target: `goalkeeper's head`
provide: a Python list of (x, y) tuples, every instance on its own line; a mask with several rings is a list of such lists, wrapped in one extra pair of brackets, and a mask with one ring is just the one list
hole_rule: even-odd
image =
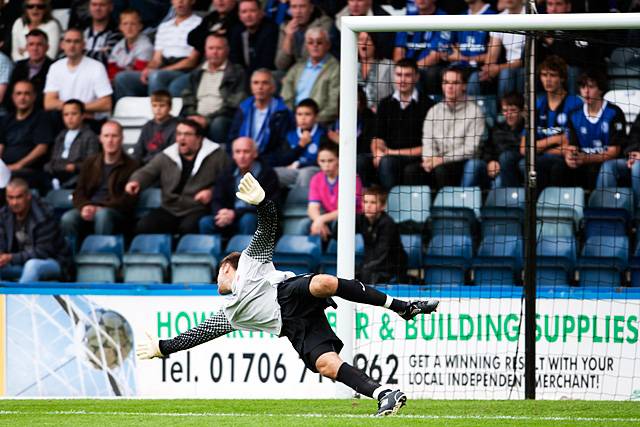
[(220, 265), (217, 279), (218, 285), (218, 290), (220, 294), (225, 295), (231, 293), (232, 289), (232, 284), (236, 274), (241, 254), (240, 252), (232, 252), (220, 261)]

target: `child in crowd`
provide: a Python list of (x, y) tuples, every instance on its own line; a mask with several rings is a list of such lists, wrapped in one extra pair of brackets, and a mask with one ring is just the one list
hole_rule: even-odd
[(51, 175), (53, 188), (74, 188), (82, 164), (85, 159), (99, 151), (100, 147), (97, 135), (84, 122), (85, 104), (76, 99), (71, 99), (64, 102), (62, 109), (62, 116), (65, 128), (57, 136), (54, 143), (50, 159), (44, 166), (45, 171)]
[(286, 141), (283, 145), (286, 151), (279, 160), (279, 163), (287, 166), (279, 166), (275, 169), (282, 187), (292, 187), (297, 186), (308, 187), (310, 180), (319, 170), (317, 163), (318, 148), (327, 140), (325, 129), (317, 123), (318, 105), (313, 99), (308, 98), (301, 101), (295, 108), (295, 114), (296, 128), (288, 132), (286, 136)]
[[(312, 177), (309, 187), (308, 204), (308, 215), (312, 222), (310, 229), (310, 234), (315, 235), (320, 235), (323, 241), (327, 241), (336, 235), (336, 231), (335, 227), (338, 214), (338, 145), (330, 142), (324, 144), (319, 148), (318, 155), (318, 163), (321, 170)], [(357, 213), (362, 212), (361, 199), (362, 184), (359, 177), (356, 177), (356, 205)]]
[(391, 281), (402, 282), (406, 274), (407, 262), (407, 255), (402, 244), (398, 227), (394, 221), (386, 212), (387, 193), (381, 187), (373, 186), (364, 190), (362, 197), (363, 212), (356, 217), (356, 232), (363, 234), (364, 246), (364, 259), (358, 269), (357, 274), (358, 279), (367, 284), (387, 283)]
[(178, 120), (170, 114), (172, 106), (172, 98), (169, 92), (165, 90), (158, 90), (151, 95), (151, 105), (154, 118), (146, 123), (141, 129), (141, 133), (137, 142), (134, 147), (133, 157), (143, 164), (148, 163), (156, 154), (160, 152), (168, 146), (175, 142), (175, 132)]
[(117, 73), (127, 70), (140, 71), (144, 70), (151, 59), (153, 55), (153, 45), (147, 36), (141, 33), (143, 26), (139, 12), (132, 9), (127, 9), (120, 13), (120, 22), (119, 29), (124, 36), (112, 49), (108, 59), (108, 76), (112, 81)]

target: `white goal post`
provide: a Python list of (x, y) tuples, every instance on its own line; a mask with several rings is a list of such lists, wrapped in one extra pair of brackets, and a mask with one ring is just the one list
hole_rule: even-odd
[[(341, 17), (340, 97), (339, 195), (337, 273), (339, 277), (354, 278), (355, 256), (355, 209), (356, 173), (357, 105), (357, 69), (358, 65), (357, 46), (357, 32), (375, 32), (422, 31), (427, 29), (434, 31), (448, 30), (453, 31), (475, 30), (494, 31), (594, 30), (605, 30), (640, 29), (640, 13), (619, 14), (586, 14), (458, 15)], [(348, 362), (353, 359), (353, 343), (354, 305), (345, 301), (340, 302), (337, 315), (338, 335), (345, 341), (345, 347), (342, 351), (342, 355)], [(336, 397), (347, 397), (352, 395), (352, 391), (338, 384)]]

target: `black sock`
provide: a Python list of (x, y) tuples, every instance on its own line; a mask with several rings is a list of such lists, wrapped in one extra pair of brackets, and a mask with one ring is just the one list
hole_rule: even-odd
[(364, 285), (360, 281), (338, 278), (338, 285), (336, 295), (349, 301), (376, 306), (384, 306), (384, 305), (388, 296), (372, 287)]
[(408, 302), (399, 299), (393, 298), (393, 299), (389, 307), (389, 309), (397, 313), (402, 313), (408, 308), (409, 304)]
[(337, 373), (336, 380), (348, 386), (358, 393), (372, 398), (374, 393), (380, 386), (380, 384), (374, 381), (363, 372), (357, 369), (345, 362), (340, 367)]

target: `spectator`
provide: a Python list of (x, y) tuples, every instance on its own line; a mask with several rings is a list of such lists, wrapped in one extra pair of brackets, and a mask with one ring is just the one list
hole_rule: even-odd
[(146, 123), (142, 128), (138, 140), (133, 148), (133, 157), (142, 164), (147, 164), (156, 155), (161, 152), (175, 141), (175, 134), (178, 118), (171, 116), (172, 100), (171, 95), (166, 91), (161, 90), (153, 93), (150, 98), (151, 102), (151, 107), (154, 118)]
[[(319, 27), (324, 28), (327, 32), (331, 29), (333, 22), (321, 9), (315, 6), (311, 0), (290, 0), (289, 15), (291, 17), (280, 24), (280, 28), (277, 53), (275, 59), (275, 65), (278, 70), (286, 71), (296, 62), (307, 59), (308, 53), (305, 47), (304, 36), (307, 29), (314, 27)], [(287, 4), (277, 0), (278, 5)]]
[(65, 129), (59, 133), (55, 139), (50, 159), (43, 168), (53, 179), (53, 188), (74, 188), (83, 162), (89, 157), (97, 153), (100, 149), (98, 138), (92, 130), (83, 123), (84, 105), (80, 100), (70, 99), (63, 104), (62, 115)]
[(145, 96), (159, 90), (168, 90), (173, 97), (180, 97), (188, 82), (188, 78), (184, 75), (198, 64), (199, 52), (187, 43), (188, 34), (200, 24), (202, 18), (192, 13), (192, 7), (194, 0), (172, 0), (172, 4), (176, 14), (175, 18), (165, 21), (158, 26), (155, 38), (154, 53), (152, 59), (142, 71), (126, 71), (118, 74), (114, 82), (117, 98), (125, 96)]
[(232, 119), (236, 109), (245, 95), (245, 73), (242, 66), (228, 62), (229, 48), (227, 40), (223, 35), (212, 34), (207, 37), (205, 48), (205, 63), (190, 74), (189, 87), (184, 91), (182, 115), (198, 122), (203, 128), (207, 129), (208, 138), (218, 143), (224, 144), (228, 143), (228, 135)]
[[(357, 152), (358, 156), (362, 154), (371, 154), (371, 141), (375, 133), (376, 121), (376, 115), (371, 109), (367, 107), (367, 101), (366, 96), (362, 88), (358, 87), (358, 92), (357, 129), (356, 128), (357, 144)], [(327, 136), (329, 140), (337, 144), (339, 143), (340, 123), (338, 118), (332, 127), (328, 129)]]
[(111, 112), (112, 104), (111, 96), (112, 90), (104, 65), (100, 62), (85, 56), (83, 52), (85, 45), (82, 33), (76, 29), (70, 29), (65, 32), (62, 44), (62, 48), (66, 56), (52, 64), (47, 74), (44, 92), (44, 106), (46, 110), (60, 111), (64, 102), (70, 99), (78, 99), (84, 103), (87, 115), (94, 116), (103, 116)]
[(199, 25), (188, 34), (188, 43), (196, 49), (202, 56), (204, 53), (205, 41), (209, 34), (214, 33), (224, 36), (228, 38), (233, 33), (237, 30), (241, 31), (242, 25), (239, 20), (236, 0), (212, 0), (213, 11), (209, 15), (205, 16)]
[(0, 209), (0, 276), (1, 280), (18, 279), (20, 283), (28, 283), (54, 279), (62, 279), (66, 277), (71, 263), (71, 255), (70, 250), (62, 234), (55, 216), (45, 203), (37, 196), (32, 195), (28, 183), (21, 178), (12, 178), (6, 189), (6, 199), (7, 205)]
[(364, 258), (357, 271), (357, 278), (367, 284), (383, 284), (393, 281), (402, 283), (406, 275), (407, 263), (407, 255), (404, 249), (397, 224), (386, 212), (387, 193), (380, 187), (374, 186), (364, 190), (362, 198), (363, 212), (357, 215), (356, 222), (356, 232), (362, 234), (364, 242)]
[(632, 125), (628, 138), (628, 143), (624, 150), (626, 158), (614, 159), (604, 162), (599, 173), (597, 183), (597, 188), (610, 187), (632, 187), (636, 204), (640, 201), (640, 115), (638, 115)]
[[(329, 32), (332, 49), (332, 53), (335, 58), (340, 58), (340, 43), (341, 17), (346, 16), (388, 16), (389, 14), (378, 3), (374, 4), (373, 0), (347, 0), (347, 5), (335, 15), (334, 25)], [(393, 42), (393, 32), (386, 35), (381, 35), (381, 54), (383, 57), (392, 58)], [(331, 16), (335, 14), (329, 9), (322, 9)], [(320, 4), (324, 2), (324, 0), (320, 0)], [(319, 4), (319, 8), (324, 5)], [(330, 0), (326, 3), (332, 2)]]
[(213, 191), (212, 216), (207, 215), (201, 218), (199, 224), (200, 234), (222, 234), (226, 237), (230, 237), (234, 234), (252, 235), (257, 227), (257, 215), (256, 206), (248, 204), (235, 197), (240, 180), (248, 171), (256, 178), (264, 190), (268, 199), (278, 202), (279, 198), (279, 185), (276, 173), (264, 162), (259, 161), (257, 147), (254, 141), (248, 137), (241, 137), (234, 140), (232, 144), (232, 156), (234, 164), (223, 171), (217, 178), (215, 187)]
[(378, 33), (359, 32), (358, 37), (358, 57), (359, 61), (358, 78), (359, 86), (363, 88), (365, 93), (368, 107), (376, 112), (378, 103), (393, 92), (393, 87), (392, 78), (394, 66), (393, 61), (381, 57), (380, 40)]
[[(535, 122), (536, 136), (536, 152), (537, 186), (540, 191), (549, 185), (552, 170), (564, 162), (562, 148), (563, 142), (568, 126), (569, 117), (573, 111), (582, 107), (582, 101), (574, 95), (568, 95), (566, 86), (567, 74), (567, 66), (562, 58), (554, 55), (548, 57), (539, 65), (538, 72), (545, 93), (537, 97), (535, 110), (536, 114)], [(520, 155), (525, 156), (525, 136), (521, 138)], [(524, 159), (520, 161), (520, 170), (525, 176), (525, 166)]]
[(121, 125), (114, 121), (107, 121), (102, 126), (100, 137), (102, 152), (94, 154), (86, 159), (82, 165), (73, 197), (74, 209), (65, 212), (61, 220), (61, 225), (65, 234), (80, 237), (89, 234), (102, 234), (109, 235), (123, 233), (130, 220), (137, 199), (124, 191), (130, 175), (138, 168), (138, 163), (124, 153), (122, 148), (123, 138), (123, 133)]
[(259, 69), (253, 72), (250, 85), (252, 96), (241, 102), (235, 114), (229, 135), (231, 140), (244, 136), (249, 137), (255, 142), (259, 154), (263, 159), (268, 160), (272, 163), (271, 159), (265, 159), (274, 155), (290, 127), (292, 122), (291, 113), (282, 99), (274, 95), (276, 88), (275, 80), (271, 71), (267, 69)]
[[(525, 40), (525, 35), (517, 33), (507, 33), (491, 32), (489, 42), (486, 62), (482, 67), (480, 71), (479, 78), (480, 82), (494, 82), (497, 78), (498, 89), (497, 93), (500, 98), (506, 94), (514, 91), (523, 92), (524, 86), (524, 74), (522, 58)], [(524, 14), (526, 11), (522, 0), (503, 0), (505, 8), (500, 14)], [(503, 48), (506, 62), (502, 63), (499, 60), (502, 54)]]
[(605, 165), (609, 161), (616, 159), (625, 147), (626, 141), (626, 120), (624, 114), (620, 108), (614, 104), (604, 100), (604, 94), (607, 90), (607, 79), (605, 74), (594, 70), (588, 70), (580, 76), (578, 81), (580, 89), (580, 95), (584, 102), (583, 109), (576, 109), (569, 115), (568, 126), (568, 131), (563, 142), (564, 147), (564, 162), (552, 170), (552, 183), (562, 186), (579, 186), (589, 190), (593, 189), (596, 185), (596, 179), (600, 177), (597, 187), (603, 187), (612, 180), (604, 179), (607, 175), (614, 177), (615, 173), (610, 173)]
[(0, 116), (4, 115), (5, 113), (1, 107), (2, 105), (9, 86), (10, 79), (13, 68), (13, 64), (10, 58), (4, 54), (5, 53), (0, 52)]
[(296, 128), (287, 133), (284, 144), (285, 152), (280, 156), (279, 163), (283, 165), (275, 168), (279, 181), (283, 187), (302, 187), (307, 188), (312, 177), (318, 172), (317, 162), (318, 148), (328, 141), (325, 129), (317, 123), (318, 105), (311, 99), (304, 99), (296, 106), (295, 113)]
[(336, 59), (329, 54), (330, 46), (328, 34), (323, 28), (314, 27), (307, 30), (305, 34), (305, 43), (309, 56), (307, 60), (298, 61), (287, 73), (282, 82), (282, 96), (287, 106), (292, 110), (302, 99), (311, 98), (317, 103), (320, 109), (318, 116), (318, 121), (323, 124), (329, 124), (337, 118), (338, 110), (339, 84), (339, 65)]
[(42, 169), (48, 149), (53, 141), (51, 125), (46, 113), (41, 110), (35, 111), (35, 92), (33, 84), (29, 81), (19, 81), (14, 85), (12, 97), (15, 112), (0, 119), (0, 157), (12, 172), (13, 176), (22, 177), (43, 194), (49, 189), (50, 183)]
[(446, 186), (468, 186), (467, 179), (471, 179), (474, 175), (463, 173), (466, 161), (476, 156), (480, 140), (485, 130), (485, 119), (481, 108), (474, 102), (466, 98), (466, 75), (464, 69), (455, 66), (451, 66), (443, 72), (442, 83), (443, 100), (430, 109), (424, 121), (422, 136), (422, 162), (412, 164), (405, 169), (405, 181), (414, 184), (429, 184), (436, 190)]
[(107, 61), (108, 65), (108, 73), (110, 80), (114, 79), (117, 73), (124, 71), (141, 71), (145, 69), (153, 55), (153, 45), (147, 36), (141, 33), (143, 28), (140, 13), (132, 9), (127, 9), (120, 13), (120, 21), (119, 28), (124, 37), (119, 41), (113, 47)]
[(24, 12), (21, 18), (17, 19), (13, 24), (12, 30), (11, 57), (14, 62), (20, 61), (28, 58), (27, 45), (27, 40), (26, 36), (32, 31), (37, 29), (45, 33), (49, 42), (47, 48), (46, 55), (51, 59), (55, 59), (58, 54), (58, 50), (61, 32), (61, 28), (59, 23), (52, 15), (52, 10), (50, 0), (26, 0), (24, 3)]
[(113, 0), (90, 0), (89, 5), (89, 11), (91, 19), (86, 26), (83, 33), (86, 43), (86, 55), (101, 62), (107, 67), (109, 57), (113, 48), (123, 36), (118, 30), (117, 23), (112, 19), (113, 5)]
[[(310, 229), (310, 235), (320, 235), (323, 241), (327, 241), (336, 236), (337, 231), (336, 226), (336, 221), (338, 217), (338, 152), (339, 154), (338, 145), (330, 142), (320, 147), (318, 154), (318, 163), (320, 167), (320, 171), (312, 177), (309, 187), (308, 201), (308, 215), (312, 222)], [(361, 196), (362, 192), (362, 185), (360, 179), (356, 176), (356, 210), (358, 214), (362, 212)]]
[[(403, 58), (407, 58), (415, 60), (418, 65), (424, 90), (429, 94), (438, 94), (440, 91), (440, 78), (444, 67), (443, 60), (443, 52), (446, 53), (450, 48), (452, 32), (446, 31), (420, 31), (418, 32), (397, 32), (395, 39), (395, 45), (393, 53), (393, 58), (396, 62)], [(436, 0), (416, 0), (415, 4), (419, 15), (444, 15), (447, 14), (436, 6)]]
[(203, 130), (196, 121), (188, 119), (181, 119), (176, 127), (176, 142), (157, 155), (148, 163), (133, 174), (126, 186), (126, 192), (132, 195), (136, 195), (159, 179), (162, 193), (162, 203), (160, 208), (153, 210), (144, 217), (140, 219), (136, 227), (136, 234), (166, 233), (171, 234), (197, 233), (200, 219), (207, 214), (212, 198), (212, 194), (215, 189), (216, 179), (223, 170), (228, 167), (229, 161), (227, 155), (220, 145), (203, 137)]
[[(48, 47), (48, 35), (39, 29), (36, 29), (29, 32), (26, 37), (27, 43), (26, 47), (28, 57), (17, 62), (11, 74), (9, 85), (6, 92), (10, 94), (13, 92), (13, 87), (17, 81), (25, 80), (29, 80), (33, 83), (36, 94), (35, 109), (43, 109), (43, 91), (45, 86), (46, 78), (49, 68), (53, 62), (46, 54)], [(5, 99), (5, 106), (10, 108), (12, 105), (9, 95)]]
[(402, 59), (395, 64), (394, 71), (394, 93), (380, 101), (377, 116), (377, 123), (373, 138), (370, 142), (370, 153), (363, 153), (358, 156), (358, 170), (364, 179), (365, 185), (369, 186), (376, 181), (376, 176), (384, 188), (389, 189), (401, 183), (406, 168), (412, 164), (419, 164), (422, 151), (422, 130), (425, 114), (435, 104), (429, 97), (419, 92), (416, 87), (419, 77), (416, 61), (409, 59)]
[(242, 26), (242, 30), (236, 31), (229, 36), (230, 54), (229, 59), (236, 64), (242, 64), (248, 76), (252, 74), (254, 70), (261, 68), (275, 69), (275, 58), (277, 46), (278, 30), (278, 26), (270, 19), (265, 17), (259, 0), (239, 0), (238, 9), (238, 15)]

